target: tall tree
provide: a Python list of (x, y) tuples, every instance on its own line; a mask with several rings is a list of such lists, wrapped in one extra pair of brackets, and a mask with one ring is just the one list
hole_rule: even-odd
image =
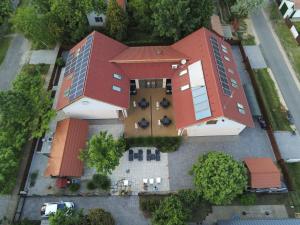
[(155, 225), (164, 225), (168, 224), (173, 225), (186, 225), (186, 220), (187, 220), (189, 216), (189, 212), (184, 208), (181, 202), (177, 196), (173, 195), (171, 196), (166, 198), (155, 211), (152, 217), (152, 224)]
[(88, 214), (87, 217), (88, 224), (93, 225), (115, 225), (115, 222), (112, 216), (109, 212), (106, 212), (105, 210), (98, 208), (94, 208), (96, 209), (90, 209)]
[(13, 11), (12, 2), (11, 0), (1, 0), (0, 3), (0, 26), (10, 14)]
[(126, 36), (127, 27), (128, 23), (128, 19), (126, 14), (124, 10), (119, 5), (116, 0), (110, 0), (108, 4), (106, 15), (106, 29), (109, 35), (117, 40), (123, 40)]
[(132, 19), (130, 22), (131, 23), (135, 26), (138, 26), (140, 30), (151, 31), (153, 28), (151, 22), (151, 18), (152, 12), (150, 8), (150, 1), (140, 0), (132, 0), (128, 2), (128, 13), (131, 15)]
[(98, 173), (105, 174), (111, 173), (114, 168), (119, 165), (119, 159), (123, 154), (125, 150), (125, 142), (123, 138), (119, 139), (120, 140), (115, 140), (112, 135), (105, 132), (100, 132), (98, 135), (94, 135), (89, 141), (87, 145), (87, 149), (82, 151), (81, 152), (80, 159), (86, 161), (88, 166), (96, 169)]
[(249, 13), (250, 13), (259, 7), (263, 4), (264, 0), (236, 0), (235, 4), (231, 7), (231, 11), (235, 14), (241, 17), (247, 17)]
[(152, 17), (154, 26), (154, 30), (158, 35), (162, 37), (171, 38), (177, 40), (202, 26), (207, 26), (209, 22), (210, 17), (213, 11), (213, 5), (211, 0), (180, 0), (176, 1), (170, 0), (153, 0), (150, 5), (153, 12)]
[(200, 157), (197, 162), (193, 166), (192, 171), (191, 171), (194, 176), (194, 183), (198, 192), (202, 194), (203, 198), (214, 204), (227, 204), (231, 202), (237, 195), (242, 194), (246, 187), (247, 181), (246, 170), (242, 163), (234, 160), (233, 157), (225, 153), (219, 152), (210, 152)]
[(64, 209), (66, 210), (59, 210), (54, 214), (50, 215), (49, 220), (49, 224), (52, 225), (87, 225), (85, 217), (82, 211), (83, 210), (68, 209)]

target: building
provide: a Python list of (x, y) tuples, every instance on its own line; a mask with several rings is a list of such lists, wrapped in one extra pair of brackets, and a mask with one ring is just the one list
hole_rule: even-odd
[[(169, 90), (168, 97), (172, 103), (172, 116), (176, 135), (200, 136), (237, 135), (245, 128), (254, 126), (249, 108), (233, 56), (231, 46), (218, 35), (206, 29), (202, 28), (170, 46), (155, 46), (129, 47), (98, 32), (92, 33), (70, 50), (65, 69), (62, 85), (60, 89), (57, 110), (62, 110), (68, 117), (83, 119), (123, 119), (128, 121), (132, 114), (133, 108), (136, 107), (131, 95), (132, 89), (141, 95), (152, 88), (154, 94), (159, 92), (163, 94)], [(156, 113), (159, 107), (150, 96), (149, 100), (152, 108), (150, 120), (151, 127), (158, 126), (152, 115)], [(136, 123), (125, 123), (127, 127), (135, 128)]]
[(221, 220), (217, 222), (217, 225), (299, 225), (300, 223), (300, 219), (250, 219), (245, 220), (243, 219), (232, 219), (228, 220)]
[(280, 188), (281, 186), (281, 175), (279, 170), (273, 162), (271, 158), (246, 158), (244, 161), (249, 173), (250, 180), (249, 184), (252, 189), (256, 189), (275, 188)]
[[(88, 21), (90, 26), (93, 27), (103, 27), (105, 25), (106, 17), (105, 13), (103, 12), (99, 12), (93, 11), (87, 15)], [(126, 10), (127, 1), (125, 0), (117, 0), (117, 2), (122, 9)], [(108, 0), (105, 1), (108, 2)]]
[(282, 14), (284, 18), (289, 18), (296, 21), (300, 20), (300, 0), (282, 0), (279, 6), (279, 9)]

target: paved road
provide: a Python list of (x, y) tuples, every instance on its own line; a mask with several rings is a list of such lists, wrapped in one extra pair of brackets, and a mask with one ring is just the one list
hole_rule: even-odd
[(0, 66), (0, 90), (8, 90), (11, 86), (12, 82), (21, 69), (23, 64), (26, 62), (27, 55), (30, 49), (30, 45), (28, 41), (28, 40), (25, 39), (23, 35), (18, 34), (14, 34), (8, 50), (4, 61), (3, 62)]
[(300, 92), (296, 85), (292, 75), (284, 59), (284, 57), (277, 44), (266, 19), (263, 14), (261, 10), (258, 10), (251, 18), (253, 22), (254, 27), (260, 42), (260, 46), (264, 56), (268, 65), (272, 70), (275, 78), (278, 84), (284, 98), (289, 109), (293, 115), (295, 120), (295, 124), (298, 131), (300, 131)]
[(142, 213), (139, 209), (139, 203), (138, 196), (125, 197), (114, 196), (110, 197), (27, 197), (23, 209), (22, 218), (26, 218), (36, 220), (40, 220), (40, 209), (41, 205), (45, 202), (53, 202), (62, 200), (65, 201), (73, 201), (76, 207), (80, 208), (84, 208), (85, 211), (91, 208), (102, 208), (107, 211), (111, 212), (116, 221), (116, 225), (148, 225), (149, 221), (145, 219)]

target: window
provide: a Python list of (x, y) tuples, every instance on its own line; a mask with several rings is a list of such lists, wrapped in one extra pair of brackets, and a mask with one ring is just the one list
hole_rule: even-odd
[(227, 47), (222, 44), (221, 43), (222, 50), (224, 53), (228, 53), (227, 48)]
[(234, 88), (238, 88), (238, 85), (236, 80), (231, 78), (231, 83)]
[(69, 96), (70, 89), (66, 89), (64, 92), (64, 96), (67, 97)]
[(122, 79), (122, 75), (114, 73), (113, 76), (115, 79), (121, 80)]
[(121, 92), (121, 87), (120, 87), (113, 85), (112, 88), (114, 91)]
[(189, 89), (189, 84), (182, 86), (181, 87), (181, 91), (183, 91)]
[(215, 124), (217, 124), (218, 120), (209, 120), (211, 121), (207, 121), (206, 124), (210, 125)]
[(180, 72), (179, 75), (180, 76), (182, 76), (186, 74), (187, 72), (187, 70), (184, 70)]
[(245, 114), (245, 110), (243, 105), (239, 103), (237, 103), (238, 110), (241, 114)]
[(230, 61), (230, 58), (226, 56), (224, 56), (224, 59), (228, 61)]
[(95, 18), (95, 22), (100, 23), (101, 22), (102, 23), (103, 22), (103, 18), (100, 16), (96, 17)]
[(228, 68), (228, 72), (232, 74), (234, 74), (234, 71), (232, 69)]

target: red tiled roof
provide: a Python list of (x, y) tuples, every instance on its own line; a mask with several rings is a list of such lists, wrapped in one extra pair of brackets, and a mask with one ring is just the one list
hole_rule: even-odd
[(111, 60), (109, 61), (111, 62), (122, 63), (143, 63), (150, 62), (154, 63), (167, 62), (176, 62), (178, 63), (181, 59), (185, 59), (188, 58), (184, 55), (178, 52), (171, 47), (169, 46), (145, 46), (143, 47), (130, 47), (123, 51), (118, 55)]
[(117, 0), (118, 5), (125, 10), (126, 10), (126, 0)]
[[(83, 96), (91, 98), (124, 108), (129, 108), (129, 79), (147, 79), (168, 78), (172, 79), (174, 111), (177, 129), (182, 128), (203, 122), (212, 118), (224, 117), (250, 127), (254, 126), (248, 104), (232, 53), (231, 46), (220, 37), (206, 28), (202, 28), (170, 46), (129, 47), (102, 34), (94, 32), (94, 39)], [(201, 60), (211, 111), (211, 117), (196, 121), (191, 89), (181, 91), (179, 87), (190, 83), (189, 76), (178, 76), (180, 70), (187, 69), (190, 64)], [(234, 73), (227, 72), (229, 84), (231, 78), (235, 79), (239, 87), (237, 88), (230, 87), (232, 93), (231, 97), (224, 95), (219, 78), (217, 67), (209, 40), (212, 35), (218, 40), (219, 44), (226, 46), (227, 50), (226, 55), (231, 59), (230, 62), (223, 60), (226, 70), (230, 68)], [(57, 108), (60, 109), (69, 104), (68, 99), (64, 100), (64, 88), (69, 85), (66, 77), (61, 89), (60, 97)], [(243, 104), (246, 114), (241, 114), (238, 110), (237, 103)], [(112, 85), (116, 85), (122, 88), (121, 92), (112, 91)], [(112, 77), (113, 73), (117, 73), (122, 75), (121, 81)], [(178, 64), (180, 68), (173, 70), (171, 64)], [(186, 59), (188, 63), (181, 65), (181, 59)], [(75, 51), (78, 46), (77, 44), (72, 51)], [(226, 54), (221, 51), (222, 58)]]
[(300, 0), (294, 0), (294, 5), (295, 9), (300, 9)]
[(82, 176), (83, 170), (83, 165), (82, 161), (78, 159), (79, 154), (81, 149), (85, 147), (88, 129), (88, 125), (87, 121), (76, 119), (67, 119), (58, 122), (52, 144), (51, 154), (50, 155), (47, 168), (44, 174), (46, 176), (65, 177), (78, 177)]
[(246, 158), (244, 161), (249, 171), (250, 175), (250, 184), (252, 188), (271, 188), (280, 187), (281, 185), (280, 176), (280, 172), (278, 168), (276, 167), (271, 158)]

